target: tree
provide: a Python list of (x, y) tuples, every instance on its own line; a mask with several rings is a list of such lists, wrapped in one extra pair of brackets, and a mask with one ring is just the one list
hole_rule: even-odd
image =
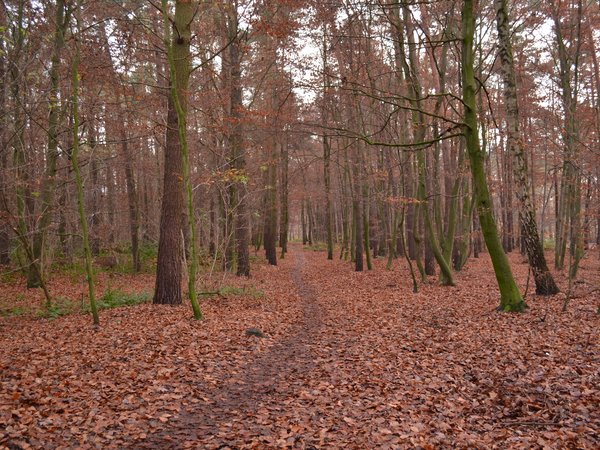
[[(99, 317), (95, 297), (95, 284), (91, 248), (89, 240), (89, 232), (87, 219), (85, 211), (84, 186), (79, 164), (79, 151), (80, 147), (79, 140), (80, 125), (79, 110), (79, 86), (80, 76), (79, 72), (80, 50), (79, 45), (76, 41), (76, 51), (72, 63), (72, 87), (73, 145), (70, 157), (74, 173), (77, 192), (77, 199), (79, 218), (82, 234), (86, 274), (89, 298), (94, 325), (99, 325)], [(76, 18), (78, 33), (81, 34), (81, 26), (79, 16), (77, 11)], [(78, 1), (77, 7), (81, 6)]]
[(46, 169), (41, 191), (41, 206), (42, 210), (37, 229), (34, 234), (32, 249), (34, 261), (29, 268), (27, 284), (28, 288), (39, 287), (41, 281), (37, 275), (43, 271), (45, 237), (53, 216), (56, 185), (57, 160), (59, 156), (58, 141), (60, 107), (59, 94), (61, 55), (65, 40), (65, 35), (70, 19), (70, 10), (65, 4), (64, 0), (57, 0), (56, 4), (53, 45), (49, 74), (50, 80), (50, 88), (48, 94), (48, 139), (46, 155)]
[(203, 317), (198, 304), (195, 284), (198, 261), (196, 245), (195, 216), (193, 204), (193, 192), (190, 179), (189, 154), (186, 119), (188, 88), (191, 58), (190, 54), (191, 24), (195, 15), (195, 5), (192, 1), (176, 0), (175, 5), (175, 13), (171, 28), (171, 22), (168, 16), (168, 0), (162, 0), (162, 9), (164, 17), (164, 38), (169, 63), (171, 84), (168, 105), (167, 132), (166, 141), (164, 186), (161, 216), (161, 223), (154, 304), (180, 304), (182, 300), (181, 296), (183, 215), (184, 208), (183, 190), (184, 186), (187, 194), (187, 206), (191, 243), (191, 261), (189, 271), (188, 292), (196, 320)]
[(534, 208), (529, 193), (531, 189), (528, 180), (528, 171), (524, 145), (519, 126), (520, 120), (518, 104), (516, 79), (511, 40), (507, 0), (494, 0), (498, 33), (500, 66), (500, 70), (504, 83), (504, 99), (506, 108), (507, 130), (507, 145), (513, 160), (514, 175), (517, 187), (516, 195), (520, 203), (519, 217), (525, 246), (530, 266), (532, 270), (536, 286), (536, 294), (551, 295), (558, 293), (558, 288), (547, 266), (542, 243), (539, 237)]
[(484, 165), (484, 154), (481, 149), (479, 139), (478, 128), (476, 94), (477, 88), (474, 72), (474, 46), (475, 16), (473, 4), (473, 0), (464, 0), (462, 11), (462, 72), (464, 115), (464, 132), (474, 186), (476, 206), (485, 242), (491, 258), (501, 296), (500, 309), (504, 311), (510, 311), (519, 312), (524, 310), (526, 306), (517, 286), (507, 257), (500, 241), (492, 209), (492, 203), (487, 184)]
[(248, 200), (246, 164), (246, 158), (243, 137), (242, 114), (243, 110), (241, 76), (241, 57), (240, 53), (242, 32), (239, 28), (238, 5), (237, 0), (232, 0), (227, 4), (226, 13), (226, 23), (228, 46), (227, 64), (229, 87), (229, 129), (228, 138), (230, 149), (230, 164), (234, 172), (231, 181), (230, 200), (235, 218), (235, 231), (237, 272), (238, 276), (250, 276), (249, 243)]

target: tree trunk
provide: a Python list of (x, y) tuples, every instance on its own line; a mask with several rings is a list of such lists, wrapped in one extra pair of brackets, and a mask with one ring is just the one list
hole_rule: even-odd
[(236, 170), (232, 181), (232, 199), (234, 203), (235, 229), (236, 272), (238, 276), (250, 276), (249, 239), (248, 199), (246, 165), (246, 153), (243, 140), (242, 115), (243, 108), (241, 78), (240, 44), (239, 39), (239, 25), (236, 2), (232, 2), (231, 7), (228, 11), (227, 21), (228, 39), (230, 43), (228, 50), (229, 78), (230, 84), (230, 100), (229, 111), (231, 127), (229, 137), (231, 165)]
[(280, 200), (280, 215), (279, 238), (279, 242), (281, 250), (281, 258), (283, 259), (287, 251), (287, 247), (289, 227), (289, 206), (288, 202), (289, 194), (289, 158), (287, 136), (281, 148), (281, 156), (280, 160), (281, 166)]
[[(579, 141), (579, 125), (576, 117), (578, 98), (578, 57), (572, 58), (567, 51), (566, 41), (563, 37), (560, 20), (556, 7), (552, 4), (552, 17), (554, 26), (559, 66), (559, 81), (564, 113), (564, 136), (565, 148), (563, 162), (563, 169), (557, 214), (557, 229), (555, 262), (556, 268), (560, 269), (564, 267), (564, 258), (566, 253), (567, 241), (569, 241), (571, 260), (570, 269), (571, 279), (576, 277), (580, 260), (583, 256), (583, 243), (581, 229), (581, 170), (578, 158), (577, 146)], [(581, 42), (582, 1), (577, 1), (577, 9), (576, 36), (570, 36), (570, 42), (577, 47), (575, 51), (579, 54)]]
[[(84, 186), (80, 171), (78, 158), (79, 146), (79, 115), (78, 111), (79, 95), (79, 74), (78, 70), (80, 53), (78, 41), (76, 41), (76, 54), (73, 60), (72, 67), (72, 92), (73, 136), (73, 147), (71, 155), (71, 161), (75, 177), (79, 218), (82, 233), (89, 298), (94, 325), (99, 325), (99, 317), (95, 299), (95, 290), (94, 271), (92, 265), (92, 255), (89, 240), (89, 235), (88, 224), (85, 209)], [(79, 29), (79, 18), (77, 24)]]
[(352, 161), (353, 171), (353, 178), (352, 182), (353, 190), (353, 204), (354, 242), (355, 272), (363, 271), (363, 207), (361, 181), (362, 177), (362, 165), (360, 162), (359, 153), (360, 149), (356, 148), (354, 151), (354, 157)]
[[(34, 234), (32, 250), (35, 262), (29, 268), (27, 282), (27, 286), (31, 288), (40, 286), (40, 281), (36, 273), (44, 271), (44, 257), (45, 237), (52, 220), (54, 208), (54, 201), (56, 186), (56, 171), (59, 154), (58, 149), (58, 131), (60, 111), (59, 91), (61, 55), (65, 40), (65, 33), (69, 20), (68, 10), (65, 6), (64, 0), (56, 0), (54, 40), (49, 73), (50, 83), (48, 98), (48, 118), (46, 162), (45, 173), (41, 189), (41, 213), (37, 229)], [(37, 268), (31, 267), (37, 263)]]
[(474, 54), (473, 47), (475, 23), (473, 0), (464, 0), (462, 15), (462, 29), (463, 33), (462, 46), (462, 66), (461, 70), (463, 90), (464, 116), (464, 128), (467, 150), (470, 160), (476, 200), (476, 205), (483, 234), (493, 265), (501, 296), (500, 309), (504, 311), (523, 311), (526, 306), (514, 279), (508, 259), (502, 248), (502, 244), (499, 238), (495, 220), (492, 211), (492, 203), (488, 188), (484, 166), (485, 156), (481, 150), (479, 141), (476, 96), (477, 88), (474, 73)]
[[(89, 171), (91, 182), (91, 197), (90, 202), (91, 216), (90, 239), (90, 247), (93, 256), (98, 256), (100, 252), (100, 230), (101, 222), (100, 199), (99, 170), (96, 152), (97, 138), (94, 111), (90, 111), (88, 135), (89, 165)], [(110, 194), (115, 194), (111, 192)]]
[(175, 16), (172, 22), (168, 16), (168, 0), (162, 0), (162, 7), (164, 23), (164, 42), (167, 52), (170, 71), (171, 86), (170, 93), (176, 117), (183, 182), (186, 195), (186, 208), (181, 209), (187, 214), (188, 223), (183, 225), (180, 229), (183, 235), (188, 231), (189, 235), (190, 261), (188, 269), (188, 294), (194, 314), (194, 319), (199, 320), (204, 318), (197, 299), (196, 280), (198, 265), (196, 222), (190, 164), (189, 148), (187, 138), (187, 110), (188, 86), (191, 69), (190, 41), (192, 37), (191, 24), (195, 15), (194, 4), (188, 0), (177, 0), (175, 6)]
[[(267, 163), (265, 190), (265, 211), (264, 234), (264, 245), (266, 257), (270, 265), (277, 265), (277, 254), (276, 250), (277, 236), (277, 165), (275, 157), (276, 153), (277, 140), (273, 137), (271, 140), (271, 146), (269, 149), (269, 159)], [(309, 210), (309, 244), (311, 239), (310, 208)]]
[[(164, 163), (163, 193), (161, 210), (156, 282), (153, 303), (177, 305), (182, 303), (182, 293), (181, 289), (182, 275), (182, 259), (183, 245), (181, 235), (183, 227), (182, 223), (184, 206), (183, 183), (183, 167), (181, 153), (181, 146), (177, 112), (174, 102), (173, 95), (169, 95)], [(189, 52), (189, 40), (173, 38), (172, 44), (174, 53), (180, 55), (179, 62), (183, 62), (187, 66), (187, 56)], [(187, 76), (184, 71), (178, 71), (177, 75), (183, 77), (177, 84), (180, 97), (184, 105), (187, 94)], [(181, 13), (181, 7), (192, 6), (177, 0), (176, 6)], [(173, 34), (182, 34), (184, 26)], [(175, 82), (171, 76), (171, 83)]]
[(519, 128), (519, 115), (516, 80), (509, 23), (507, 0), (494, 0), (499, 43), (499, 54), (501, 65), (501, 72), (504, 82), (504, 94), (507, 118), (507, 145), (513, 159), (514, 177), (516, 184), (516, 195), (520, 204), (519, 217), (521, 225), (522, 237), (534, 278), (536, 287), (536, 293), (540, 295), (555, 295), (559, 290), (547, 266), (541, 241), (539, 237), (535, 216), (535, 210), (529, 195), (528, 172), (524, 144)]
[[(323, 152), (325, 197), (325, 220), (327, 247), (327, 260), (333, 260), (333, 237), (332, 222), (331, 199), (331, 170), (330, 165), (331, 161), (331, 144), (328, 136), (325, 133), (322, 138)], [(328, 122), (328, 97), (329, 91), (328, 87), (329, 83), (328, 70), (328, 56), (327, 33), (327, 25), (324, 25), (323, 36), (323, 102), (321, 112), (321, 120), (323, 125), (327, 126)]]

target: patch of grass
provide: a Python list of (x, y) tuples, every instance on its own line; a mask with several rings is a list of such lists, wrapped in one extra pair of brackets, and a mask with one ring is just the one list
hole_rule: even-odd
[(257, 289), (253, 287), (240, 287), (225, 285), (220, 287), (218, 291), (209, 291), (202, 294), (209, 297), (217, 295), (224, 297), (231, 296), (246, 296), (254, 298), (263, 298), (265, 295), (263, 290)]
[[(119, 307), (136, 305), (150, 302), (152, 298), (152, 294), (150, 292), (134, 293), (132, 294), (124, 292), (118, 289), (108, 289), (97, 301), (97, 305), (99, 309), (109, 309)], [(89, 304), (85, 306), (89, 310)]]
[(309, 250), (317, 252), (322, 252), (327, 251), (327, 244), (325, 243), (315, 243), (312, 245), (308, 245), (304, 247), (305, 250)]
[(12, 317), (21, 316), (26, 314), (30, 312), (30, 309), (22, 306), (11, 306), (13, 307), (0, 308), (0, 317)]
[(66, 276), (70, 277), (73, 282), (77, 282), (78, 279), (85, 276), (85, 266), (82, 258), (73, 258), (72, 261), (63, 260), (59, 260), (53, 263), (51, 267), (51, 271), (62, 274)]
[[(158, 246), (157, 244), (149, 243), (144, 243), (140, 248), (140, 257), (143, 259), (147, 259), (156, 258), (158, 254)], [(130, 249), (128, 249), (128, 252), (130, 252)]]
[(56, 297), (54, 301), (50, 307), (45, 308), (38, 312), (38, 316), (52, 320), (66, 315), (72, 314), (76, 309), (73, 303), (70, 299), (62, 297)]
[(544, 250), (551, 250), (555, 248), (555, 240), (551, 238), (546, 238), (548, 239), (544, 239), (544, 243), (543, 244)]

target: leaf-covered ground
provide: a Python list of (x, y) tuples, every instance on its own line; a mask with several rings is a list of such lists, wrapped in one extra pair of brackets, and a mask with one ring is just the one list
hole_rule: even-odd
[[(236, 282), (264, 295), (219, 295), (204, 301), (205, 321), (193, 322), (189, 307), (159, 307), (147, 304), (103, 311), (99, 330), (92, 327), (88, 315), (68, 315), (51, 320), (26, 317), (0, 318), (0, 447), (21, 448), (413, 448), (599, 448), (600, 444), (600, 366), (598, 292), (589, 293), (599, 281), (597, 254), (583, 261), (580, 281), (566, 313), (561, 312), (562, 296), (544, 298), (528, 295), (529, 310), (521, 315), (495, 312), (499, 298), (488, 258), (473, 260), (457, 277), (457, 288), (441, 287), (432, 282), (413, 295), (407, 270), (400, 261), (394, 271), (386, 271), (381, 260), (371, 272), (355, 273), (347, 262), (325, 260), (325, 254), (292, 246), (292, 252), (276, 267), (256, 264), (251, 280)], [(511, 255), (520, 284), (524, 287), (528, 269), (519, 255)], [(143, 276), (136, 280), (120, 279), (121, 284), (151, 291), (152, 279)], [(0, 297), (4, 299), (25, 292), (21, 285), (4, 285)], [(264, 339), (245, 333), (251, 327), (263, 331)]]

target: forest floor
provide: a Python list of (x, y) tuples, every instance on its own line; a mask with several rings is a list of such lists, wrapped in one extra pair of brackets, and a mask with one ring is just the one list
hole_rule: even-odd
[[(167, 307), (146, 304), (103, 310), (100, 328), (92, 328), (90, 315), (74, 314), (40, 318), (28, 313), (0, 318), (0, 448), (292, 448), (600, 448), (600, 292), (591, 292), (600, 281), (600, 267), (597, 253), (585, 258), (568, 312), (561, 312), (563, 295), (546, 298), (528, 294), (529, 309), (523, 314), (497, 313), (498, 293), (488, 257), (472, 260), (456, 277), (457, 287), (442, 287), (432, 280), (413, 295), (407, 269), (401, 260), (392, 271), (385, 271), (383, 260), (375, 260), (375, 270), (356, 273), (348, 262), (326, 260), (325, 254), (294, 245), (277, 267), (256, 263), (250, 280), (226, 279), (243, 289), (204, 300), (205, 321), (193, 322), (189, 306)], [(42, 300), (37, 291), (26, 291), (22, 279), (0, 284), (0, 306), (11, 311)], [(107, 287), (134, 292), (151, 292), (152, 276), (100, 276), (100, 292)], [(81, 283), (67, 277), (53, 281), (50, 288), (77, 301), (85, 291)], [(510, 256), (520, 285), (525, 288), (528, 266), (517, 253)], [(250, 328), (260, 329), (266, 337), (247, 335)], [(562, 288), (566, 287), (564, 277), (558, 276)]]

